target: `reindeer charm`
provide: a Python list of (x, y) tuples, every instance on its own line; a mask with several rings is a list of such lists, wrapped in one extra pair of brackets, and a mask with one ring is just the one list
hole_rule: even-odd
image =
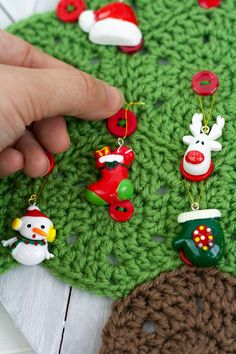
[(180, 170), (183, 176), (187, 179), (191, 181), (201, 181), (209, 177), (212, 172), (214, 167), (211, 158), (211, 151), (221, 151), (222, 147), (221, 143), (215, 141), (222, 135), (222, 131), (225, 123), (225, 119), (220, 116), (216, 117), (216, 121), (208, 135), (203, 132), (202, 126), (203, 114), (195, 113), (192, 118), (192, 123), (190, 126), (190, 130), (193, 136), (183, 136), (183, 142), (189, 146), (180, 164)]

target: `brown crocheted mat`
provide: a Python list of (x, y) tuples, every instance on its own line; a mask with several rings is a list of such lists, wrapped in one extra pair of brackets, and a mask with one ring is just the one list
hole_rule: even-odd
[(112, 314), (103, 331), (102, 346), (99, 354), (167, 354), (171, 353), (178, 354), (215, 354), (236, 353), (236, 279), (226, 273), (222, 273), (215, 269), (199, 269), (184, 267), (178, 270), (163, 274), (152, 281), (139, 286), (131, 295), (114, 303)]

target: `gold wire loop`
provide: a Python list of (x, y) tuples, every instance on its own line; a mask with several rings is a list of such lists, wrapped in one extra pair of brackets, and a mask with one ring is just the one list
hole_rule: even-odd
[(32, 194), (29, 199), (28, 201), (29, 205), (36, 205), (37, 199), (37, 194)]
[(190, 186), (188, 184), (186, 179), (184, 179), (185, 181), (185, 186), (188, 193), (191, 205), (192, 210), (199, 210), (200, 208), (200, 203), (204, 188), (204, 181), (201, 181), (200, 184), (200, 188), (199, 195), (194, 198), (190, 190)]
[[(127, 136), (128, 132), (128, 111), (131, 106), (140, 105), (145, 105), (145, 103), (141, 101), (136, 101), (138, 102), (133, 102), (127, 103), (126, 101), (125, 106), (126, 106), (125, 111), (125, 121), (126, 125), (125, 134), (122, 139), (124, 141), (124, 140)], [(120, 137), (118, 140), (118, 144), (120, 145), (119, 143), (119, 139), (121, 139)], [(122, 147), (124, 143), (123, 141), (123, 144), (121, 145)]]
[(124, 144), (124, 139), (122, 138), (118, 138), (118, 143), (119, 147), (122, 147)]
[(203, 120), (204, 126), (208, 126), (209, 121), (211, 120), (214, 106), (216, 94), (213, 94), (212, 99), (210, 110), (207, 116), (203, 105), (203, 100), (201, 96), (200, 95), (198, 96), (201, 109), (203, 116)]
[(203, 125), (201, 129), (201, 132), (205, 134), (208, 134), (210, 130), (210, 127), (207, 125)]
[(28, 200), (29, 205), (36, 205), (36, 204), (40, 197), (44, 189), (49, 175), (46, 175), (43, 182), (42, 183), (39, 189), (38, 193), (32, 194)]
[(145, 103), (141, 101), (136, 101), (138, 102), (133, 102), (127, 103), (126, 101), (125, 106), (126, 106), (125, 111), (126, 128), (125, 134), (123, 138), (124, 140), (127, 136), (128, 130), (128, 111), (131, 106), (140, 105), (145, 105)]
[(199, 203), (195, 202), (191, 204), (191, 209), (194, 211), (199, 210), (200, 206)]

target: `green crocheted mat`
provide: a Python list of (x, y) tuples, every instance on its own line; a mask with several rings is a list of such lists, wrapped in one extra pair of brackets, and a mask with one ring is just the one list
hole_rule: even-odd
[[(94, 150), (107, 144), (115, 147), (116, 141), (107, 131), (104, 122), (90, 122), (68, 119), (68, 127), (72, 143), (69, 151), (57, 157), (57, 166), (51, 176), (39, 204), (41, 209), (53, 220), (58, 231), (58, 235), (51, 249), (56, 257), (44, 264), (56, 277), (72, 285), (115, 298), (126, 295), (137, 285), (157, 276), (160, 272), (169, 271), (181, 265), (178, 254), (173, 251), (171, 245), (172, 240), (180, 228), (177, 222), (178, 213), (189, 210), (189, 201), (179, 171), (179, 162), (186, 148), (182, 142), (183, 135), (189, 134), (189, 126), (192, 116), (198, 109), (198, 101), (191, 89), (191, 78), (197, 71), (205, 69), (214, 71), (220, 77), (220, 88), (217, 95), (214, 115), (221, 114), (226, 118), (226, 126), (223, 133), (223, 150), (219, 153), (213, 153), (216, 166), (213, 176), (207, 180), (201, 207), (218, 208), (222, 211), (222, 223), (226, 238), (226, 253), (219, 266), (220, 270), (236, 274), (236, 212), (236, 138), (236, 65), (236, 5), (234, 0), (222, 0), (222, 6), (209, 11), (199, 7), (196, 0), (138, 0), (136, 10), (145, 39), (145, 46), (142, 52), (129, 56), (119, 52), (116, 48), (94, 45), (88, 41), (88, 36), (80, 30), (77, 24), (67, 24), (59, 22), (54, 13), (34, 16), (30, 19), (10, 27), (9, 31), (23, 38), (52, 55), (121, 88), (124, 92), (126, 101), (145, 101), (146, 107), (135, 109), (139, 123), (137, 132), (129, 139), (129, 144), (137, 155), (130, 174), (136, 193), (132, 199), (135, 206), (135, 215), (129, 222), (122, 224), (114, 222), (109, 216), (106, 207), (91, 206), (84, 198), (86, 186), (98, 179), (93, 156)], [(11, 237), (14, 233), (10, 227), (13, 217), (22, 215), (29, 195), (39, 187), (40, 180), (32, 181), (21, 173), (0, 181), (1, 205), (0, 230), (2, 238)], [(0, 267), (1, 273), (15, 264), (8, 250), (1, 248)], [(94, 0), (88, 2), (91, 9), (98, 9), (108, 1)]]

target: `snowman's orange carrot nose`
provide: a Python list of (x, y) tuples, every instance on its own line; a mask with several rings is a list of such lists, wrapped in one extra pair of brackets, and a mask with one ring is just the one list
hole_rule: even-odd
[(42, 236), (46, 237), (49, 235), (47, 233), (42, 230), (38, 228), (33, 228), (32, 230), (33, 232)]

